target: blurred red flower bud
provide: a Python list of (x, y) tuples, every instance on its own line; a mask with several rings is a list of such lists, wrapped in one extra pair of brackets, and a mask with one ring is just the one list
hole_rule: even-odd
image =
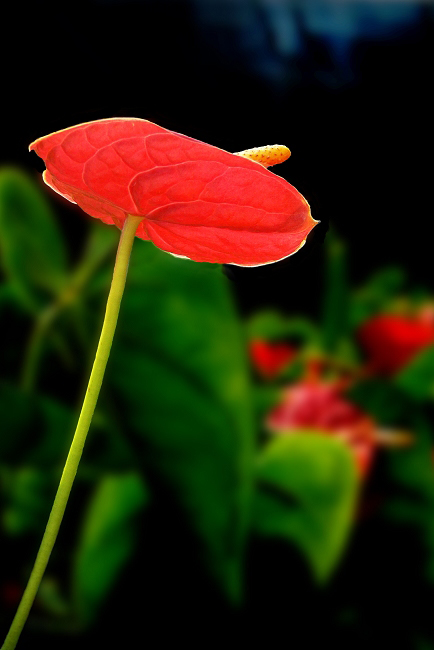
[(145, 217), (137, 230), (137, 237), (149, 240), (165, 251), (201, 262), (226, 263), (249, 266), (261, 265), (280, 260), (296, 252), (304, 244), (308, 234), (317, 222), (312, 219), (308, 203), (294, 187), (256, 162), (243, 156), (233, 154), (141, 119), (131, 118), (113, 118), (80, 124), (48, 135), (33, 142), (30, 146), (45, 162), (44, 180), (50, 187), (94, 217), (121, 228), (128, 214)]
[(284, 393), (282, 402), (270, 412), (266, 420), (266, 426), (271, 432), (279, 434), (287, 434), (304, 429), (308, 431), (322, 431), (326, 434), (337, 436), (345, 441), (353, 452), (356, 464), (361, 476), (366, 476), (371, 466), (376, 446), (375, 435), (375, 425), (372, 419), (342, 396), (343, 386), (341, 382), (331, 383), (322, 383), (315, 381), (302, 381), (287, 388)]
[(280, 374), (280, 373), (289, 362), (292, 361), (296, 353), (296, 349), (288, 344), (284, 343), (274, 343), (259, 339), (251, 340), (249, 348), (251, 359), (256, 370), (264, 379), (272, 379)]
[(372, 372), (387, 376), (393, 375), (409, 362), (420, 351), (434, 342), (434, 324), (421, 318), (399, 316), (390, 314), (382, 314), (365, 322), (358, 330), (357, 337), (361, 346), (366, 353), (368, 366)]
[(15, 607), (19, 603), (23, 593), (23, 589), (17, 582), (11, 581), (7, 581), (0, 586), (0, 600), (8, 607)]

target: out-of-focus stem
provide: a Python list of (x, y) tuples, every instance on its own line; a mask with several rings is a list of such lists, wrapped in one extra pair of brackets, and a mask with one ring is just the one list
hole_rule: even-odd
[(44, 341), (53, 323), (64, 309), (74, 304), (80, 295), (83, 288), (111, 248), (106, 247), (101, 251), (92, 251), (92, 236), (91, 234), (86, 252), (73, 273), (69, 282), (51, 304), (47, 305), (37, 316), (25, 351), (21, 374), (20, 385), (23, 391), (30, 392), (34, 390)]

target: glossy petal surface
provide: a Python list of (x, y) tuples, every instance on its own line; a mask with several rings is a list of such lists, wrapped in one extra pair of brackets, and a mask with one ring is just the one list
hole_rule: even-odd
[(307, 202), (294, 187), (256, 162), (171, 131), (145, 120), (130, 118), (115, 118), (81, 124), (38, 139), (29, 146), (46, 162), (45, 182), (64, 197), (78, 204), (86, 213), (121, 228), (127, 214), (144, 216), (136, 235), (151, 242), (165, 251), (200, 261), (252, 266), (270, 263), (291, 255), (303, 245), (308, 234), (317, 222), (312, 219)]

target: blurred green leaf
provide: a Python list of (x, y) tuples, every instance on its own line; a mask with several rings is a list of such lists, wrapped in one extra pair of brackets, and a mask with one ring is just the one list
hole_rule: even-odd
[[(434, 480), (432, 426), (418, 399), (413, 399), (411, 393), (386, 380), (369, 380), (361, 383), (351, 391), (351, 398), (377, 420), (378, 425), (406, 431), (413, 437), (413, 441), (409, 446), (379, 451), (379, 461), (381, 461), (382, 495), (381, 520), (390, 526), (392, 522), (401, 526), (403, 531), (410, 531), (421, 544), (420, 556), (422, 551), (425, 555), (422, 559), (426, 578), (434, 584)], [(402, 559), (403, 565), (412, 562), (411, 556)]]
[(2, 424), (2, 433), (0, 437), (0, 463), (12, 463), (21, 462), (23, 454), (33, 444), (32, 429), (32, 424), (35, 420), (35, 403), (32, 397), (7, 382), (0, 382), (0, 420)]
[(99, 482), (87, 507), (74, 558), (72, 580), (73, 599), (78, 619), (84, 626), (94, 620), (120, 573), (132, 554), (138, 537), (140, 518), (149, 498), (147, 489), (139, 475), (133, 472), (107, 475)]
[(3, 282), (0, 286), (0, 314), (3, 309), (10, 307), (16, 307), (20, 308), (21, 306), (20, 302), (17, 300), (16, 293), (13, 288), (10, 282)]
[(37, 601), (39, 607), (43, 607), (45, 611), (49, 612), (51, 616), (65, 620), (71, 615), (69, 602), (65, 598), (62, 593), (61, 586), (56, 578), (46, 574), (43, 577), (38, 590)]
[(106, 297), (109, 289), (113, 268), (116, 246), (119, 239), (119, 229), (108, 227), (94, 218), (89, 224), (89, 231), (82, 256), (70, 274), (63, 290), (56, 303), (53, 321), (49, 323), (45, 336), (62, 360), (65, 366), (70, 369), (75, 367), (77, 362), (73, 350), (76, 342), (86, 355), (89, 349), (89, 343), (94, 341), (98, 333), (95, 329), (93, 320), (94, 304), (98, 300), (98, 308), (102, 293)]
[(137, 457), (146, 470), (149, 466), (170, 484), (174, 496), (184, 509), (192, 526), (203, 545), (203, 558), (230, 598), (236, 599), (240, 596), (242, 551), (246, 532), (251, 482), (251, 456), (254, 435), (249, 391), (246, 353), (241, 330), (226, 280), (218, 266), (177, 259), (144, 242), (138, 242), (133, 252), (128, 283), (122, 306), (117, 333), (107, 371), (106, 386), (113, 391), (113, 401), (120, 409), (119, 417), (135, 441)]
[(0, 440), (0, 462), (14, 464), (24, 464), (41, 468), (48, 468), (62, 461), (65, 457), (72, 437), (75, 415), (73, 411), (49, 397), (26, 393), (13, 385), (6, 382), (0, 382), (0, 414), (3, 430)]
[(278, 405), (282, 400), (282, 388), (273, 384), (261, 384), (254, 387), (252, 392), (257, 421), (262, 422), (272, 409)]
[(418, 353), (394, 378), (394, 383), (409, 395), (417, 400), (434, 399), (434, 345), (430, 345)]
[(36, 311), (60, 291), (66, 280), (66, 252), (64, 242), (51, 209), (43, 194), (29, 176), (17, 168), (5, 167), (0, 170), (0, 244), (2, 264), (6, 274), (23, 305), (32, 312)]
[(105, 403), (102, 395), (93, 416), (92, 423), (78, 472), (79, 476), (94, 480), (107, 472), (119, 472), (137, 469), (138, 464), (135, 454), (128, 439), (124, 434), (115, 417), (111, 417), (111, 409), (110, 404)]
[(53, 490), (57, 476), (52, 473), (32, 467), (24, 466), (17, 468), (13, 468), (2, 465), (0, 469), (0, 478), (3, 506), (1, 517), (1, 524), (4, 531), (8, 536), (16, 537), (30, 533), (42, 533), (45, 527), (53, 495)]
[[(390, 484), (388, 498), (383, 502), (382, 515), (400, 524), (406, 529), (410, 527), (417, 533), (417, 537), (421, 544), (421, 550), (424, 555), (423, 560), (425, 571), (425, 577), (434, 585), (434, 478), (433, 455), (432, 428), (429, 422), (420, 409), (414, 408), (411, 414), (412, 422), (411, 432), (415, 438), (413, 444), (407, 448), (390, 451), (385, 458), (385, 471)], [(410, 557), (405, 559), (410, 562)]]
[(326, 257), (324, 291), (322, 310), (322, 332), (324, 349), (329, 352), (334, 352), (349, 335), (349, 322), (348, 315), (350, 294), (345, 243), (338, 238), (334, 232), (330, 230), (326, 239)]
[(263, 450), (259, 457), (257, 467), (257, 487), (254, 505), (254, 526), (257, 532), (264, 536), (282, 537), (298, 547), (305, 557), (316, 579), (321, 583), (328, 579), (343, 553), (352, 525), (358, 492), (358, 483), (355, 464), (350, 452), (343, 442), (320, 433), (302, 431), (273, 439)]
[(301, 344), (318, 342), (319, 336), (316, 326), (306, 319), (302, 317), (288, 317), (274, 310), (264, 310), (253, 315), (246, 323), (247, 334), (249, 339), (261, 339), (272, 342), (282, 340), (297, 339)]
[(356, 327), (366, 320), (378, 313), (384, 311), (388, 306), (392, 300), (396, 298), (399, 293), (403, 288), (406, 279), (404, 271), (399, 267), (386, 267), (375, 273), (368, 279), (364, 285), (352, 293), (350, 316), (350, 320), (353, 327)]
[[(6, 382), (0, 382), (0, 414), (3, 432), (0, 438), (0, 462), (18, 466), (23, 464), (40, 469), (48, 469), (61, 466), (64, 462), (71, 442), (78, 416), (76, 411), (49, 396), (27, 393)], [(137, 464), (129, 444), (111, 417), (108, 407), (104, 409), (101, 402), (95, 413), (78, 474), (95, 479), (104, 471), (117, 471), (134, 468)]]
[[(103, 263), (110, 257), (114, 260), (116, 248), (119, 240), (119, 230), (114, 227), (110, 227), (102, 223), (95, 219), (92, 219), (89, 225), (89, 231), (84, 250), (81, 258), (71, 274), (70, 283), (71, 291), (78, 293), (83, 289), (83, 295), (92, 294), (97, 290), (106, 290), (110, 282), (111, 278), (113, 265), (104, 265)], [(103, 275), (103, 281), (100, 280), (100, 275)], [(76, 297), (80, 298), (81, 294)]]
[(35, 404), (36, 418), (32, 425), (33, 439), (33, 444), (24, 455), (22, 452), (21, 458), (26, 457), (26, 462), (40, 468), (55, 466), (64, 461), (73, 435), (75, 420), (75, 412), (49, 397), (35, 396)]
[(399, 428), (408, 427), (412, 422), (412, 416), (414, 411), (415, 405), (412, 399), (395, 384), (385, 379), (372, 378), (358, 381), (354, 386), (349, 389), (348, 395), (350, 399), (360, 406), (362, 410), (369, 414), (377, 421), (378, 425)]
[[(428, 422), (416, 409), (412, 415), (413, 424), (412, 431), (414, 438), (413, 444), (405, 449), (389, 452), (386, 457), (387, 471), (389, 478), (394, 484), (394, 497), (388, 501), (390, 505), (397, 499), (408, 499), (409, 511), (413, 510), (416, 516), (418, 509), (417, 505), (424, 505), (434, 509), (434, 482), (433, 459), (432, 455), (433, 447), (430, 428)], [(433, 512), (429, 515), (434, 525)]]

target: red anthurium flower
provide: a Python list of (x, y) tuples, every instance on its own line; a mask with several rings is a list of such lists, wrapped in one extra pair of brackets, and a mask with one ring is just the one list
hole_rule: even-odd
[(284, 393), (282, 402), (271, 411), (266, 421), (266, 425), (272, 433), (289, 434), (293, 431), (308, 430), (324, 431), (325, 434), (335, 435), (345, 440), (353, 452), (356, 464), (361, 476), (366, 476), (371, 466), (374, 456), (376, 445), (375, 425), (372, 419), (342, 396), (342, 382), (322, 383), (315, 381), (302, 381), (287, 388)]
[(434, 324), (422, 318), (409, 317), (385, 314), (381, 314), (365, 322), (359, 329), (357, 334), (359, 342), (367, 354), (368, 358), (368, 365), (372, 372), (388, 376), (397, 372), (410, 361), (421, 350), (434, 342)]
[(276, 343), (270, 342), (260, 339), (256, 339), (251, 341), (249, 348), (252, 361), (257, 372), (265, 379), (271, 379), (279, 375), (285, 366), (293, 359), (296, 354), (295, 348), (285, 343)]
[[(85, 123), (41, 137), (29, 146), (47, 163), (43, 178), (49, 186), (92, 216), (121, 228), (128, 214), (145, 217), (137, 230), (137, 237), (149, 240), (165, 251), (198, 261), (253, 266), (271, 263), (295, 253), (304, 243), (308, 234), (317, 222), (312, 219), (308, 203), (294, 187), (256, 161), (242, 155), (236, 155), (186, 136), (171, 131), (145, 120), (133, 118), (114, 118)], [(283, 158), (277, 147), (275, 157)]]

